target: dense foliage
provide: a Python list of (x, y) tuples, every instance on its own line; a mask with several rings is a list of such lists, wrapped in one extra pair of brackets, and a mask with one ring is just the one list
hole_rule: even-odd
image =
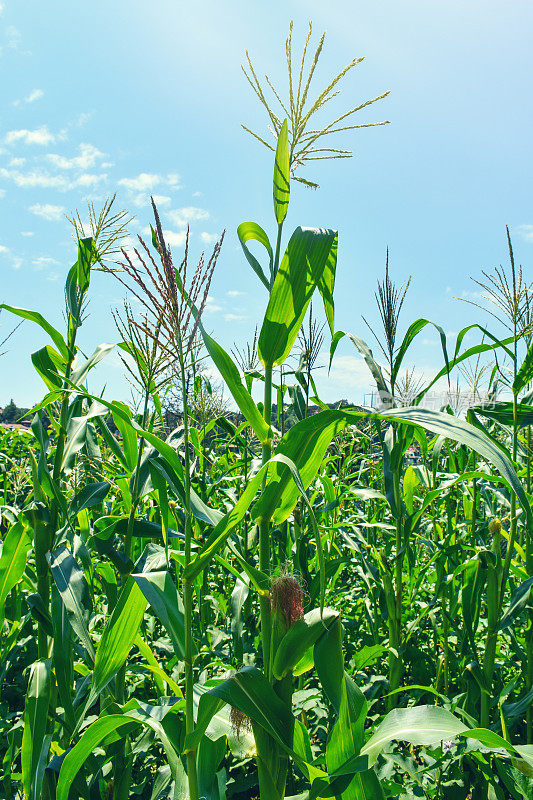
[[(292, 82), (291, 43), (288, 39), (290, 97), (283, 120), (268, 107), (250, 61), (248, 78), (266, 106), (273, 129), (275, 243), (257, 222), (243, 222), (237, 232), (245, 256), (266, 291), (266, 312), (255, 342), (231, 355), (203, 328), (202, 315), (223, 237), (192, 270), (187, 246), (178, 266), (164, 239), (156, 206), (151, 239), (113, 260), (124, 230), (124, 216), (107, 203), (87, 231), (78, 226), (78, 254), (65, 282), (66, 331), (59, 332), (40, 313), (3, 304), (2, 309), (39, 326), (51, 341), (30, 357), (47, 390), (31, 413), (31, 430), (0, 430), (0, 539), (0, 781), (2, 797), (56, 800), (223, 798), (341, 797), (345, 800), (392, 798), (531, 798), (533, 791), (533, 565), (530, 455), (533, 406), (527, 389), (533, 377), (529, 293), (509, 244), (511, 265), (483, 278), (503, 335), (474, 324), (460, 332), (452, 348), (438, 325), (444, 362), (433, 379), (414, 385), (404, 366), (412, 341), (433, 322), (418, 318), (401, 334), (400, 316), (407, 287), (396, 287), (387, 270), (376, 295), (383, 331), (377, 333), (379, 360), (359, 335), (334, 330), (334, 301), (338, 232), (299, 226), (283, 244), (292, 177), (312, 156), (317, 138), (337, 129), (341, 118), (318, 132), (307, 127), (311, 114), (326, 103), (351, 65), (304, 111), (322, 39), (307, 76)], [(114, 347), (102, 343), (84, 360), (77, 344), (94, 269), (103, 269), (129, 291), (123, 311), (116, 313), (119, 352), (138, 391), (138, 408), (88, 393), (86, 377)], [(323, 307), (333, 360), (340, 339), (347, 336), (364, 360), (376, 385), (375, 408), (322, 404), (312, 375), (324, 333), (309, 317), (312, 297)], [(461, 367), (474, 386), (467, 409), (423, 407), (431, 387), (448, 382)], [(198, 364), (208, 354), (240, 414), (226, 412)], [(172, 430), (163, 409), (170, 390), (180, 401)], [(467, 332), (479, 342), (466, 348)], [(488, 384), (481, 403), (481, 376)]]

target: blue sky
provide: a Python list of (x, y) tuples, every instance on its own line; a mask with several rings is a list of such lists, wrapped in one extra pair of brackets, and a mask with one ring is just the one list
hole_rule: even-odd
[[(334, 6), (313, 0), (181, 3), (168, 0), (76, 3), (0, 2), (0, 293), (2, 301), (39, 310), (61, 328), (64, 277), (75, 256), (71, 230), (63, 215), (117, 192), (117, 204), (136, 215), (131, 233), (142, 231), (150, 221), (148, 194), (157, 194), (170, 242), (179, 253), (187, 221), (191, 227), (191, 250), (196, 258), (225, 227), (227, 235), (213, 281), (206, 317), (208, 327), (226, 348), (246, 341), (262, 318), (266, 294), (242, 256), (235, 232), (240, 221), (257, 220), (273, 235), (271, 154), (240, 129), (241, 121), (268, 136), (266, 118), (239, 69), (248, 48), (260, 73), (268, 72), (277, 86), (284, 83), (284, 42), (290, 19), (294, 20), (294, 47), (302, 44), (311, 17), (315, 40), (326, 29), (326, 44), (316, 76), (316, 90), (355, 55), (366, 58), (348, 77), (336, 108), (342, 110), (390, 89), (390, 97), (360, 113), (358, 123), (391, 119), (391, 125), (344, 134), (338, 145), (354, 150), (354, 159), (321, 164), (309, 174), (322, 185), (317, 193), (294, 185), (286, 231), (299, 224), (333, 227), (340, 231), (336, 294), (336, 328), (367, 336), (361, 316), (376, 320), (373, 294), (389, 245), (391, 273), (400, 282), (413, 275), (402, 321), (427, 316), (453, 333), (470, 322), (488, 320), (454, 297), (470, 297), (475, 288), (469, 278), (506, 261), (505, 223), (510, 226), (517, 256), (528, 277), (533, 245), (531, 130), (533, 120), (531, 92), (533, 6), (526, 0), (505, 4), (491, 0), (403, 0), (355, 3), (338, 0)], [(9, 351), (2, 359), (1, 405), (12, 397), (21, 405), (37, 402), (43, 389), (29, 356), (47, 341), (41, 331), (26, 322), (9, 342)], [(124, 296), (114, 279), (96, 274), (91, 289), (90, 316), (81, 331), (82, 348), (90, 352), (98, 343), (118, 339), (109, 312)], [(318, 385), (326, 401), (345, 397), (359, 403), (370, 384), (365, 367), (348, 342), (343, 342), (329, 380), (324, 369)], [(114, 354), (94, 372), (93, 389), (107, 384), (107, 397), (127, 398), (130, 391)], [(434, 334), (420, 335), (411, 362), (428, 376), (440, 366), (439, 345)], [(0, 314), (0, 338), (10, 330), (11, 320)]]

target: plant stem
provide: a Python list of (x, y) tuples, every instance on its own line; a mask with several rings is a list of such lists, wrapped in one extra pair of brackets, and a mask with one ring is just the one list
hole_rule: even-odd
[[(195, 728), (193, 695), (194, 685), (193, 658), (193, 622), (192, 617), (193, 585), (191, 581), (183, 579), (184, 623), (185, 704), (186, 734), (192, 734)], [(191, 558), (192, 526), (189, 439), (189, 427), (187, 393), (184, 356), (180, 337), (179, 342), (179, 361), (182, 393), (184, 440), (184, 477), (185, 499), (185, 568), (189, 565)], [(186, 752), (187, 774), (190, 800), (199, 800), (199, 795), (196, 758), (196, 748)]]
[[(261, 633), (263, 649), (263, 663), (265, 672), (269, 678), (270, 660), (271, 630), (271, 606), (269, 597), (260, 596)], [(270, 519), (262, 518), (259, 525), (259, 569), (268, 576), (270, 570)], [(266, 424), (271, 426), (272, 366), (265, 366), (264, 408), (263, 413)], [(262, 465), (266, 464), (271, 456), (271, 443), (268, 439), (262, 446)]]

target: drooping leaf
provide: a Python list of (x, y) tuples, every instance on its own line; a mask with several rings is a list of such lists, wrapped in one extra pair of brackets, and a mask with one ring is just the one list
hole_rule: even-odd
[(4, 309), (22, 318), (33, 322), (40, 326), (50, 337), (64, 358), (68, 360), (69, 354), (67, 345), (61, 333), (50, 324), (40, 313), (25, 309), (19, 308), (5, 304), (0, 304), (0, 309)]
[(337, 240), (337, 233), (332, 230), (298, 227), (291, 236), (274, 281), (258, 342), (258, 354), (263, 365), (273, 367), (284, 362), (292, 348), (311, 298), (317, 286), (321, 283), (324, 296), (327, 301), (327, 315), (332, 324), (332, 296), (336, 264)]
[(246, 259), (267, 290), (270, 290), (270, 284), (258, 260), (249, 249), (247, 245), (247, 241), (257, 241), (263, 245), (267, 252), (269, 257), (269, 267), (270, 275), (272, 274), (273, 256), (272, 248), (270, 242), (266, 233), (261, 226), (253, 222), (244, 222), (239, 225), (237, 229), (237, 234)]
[(453, 739), (457, 735), (464, 733), (469, 729), (458, 718), (442, 707), (436, 706), (421, 705), (416, 707), (396, 709), (388, 713), (369, 740), (361, 749), (361, 754), (368, 755), (370, 763), (374, 763), (382, 749), (392, 741), (404, 741), (417, 745), (430, 746), (445, 740)]

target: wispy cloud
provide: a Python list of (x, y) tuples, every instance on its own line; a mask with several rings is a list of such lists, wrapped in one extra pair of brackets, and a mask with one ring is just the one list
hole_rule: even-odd
[(216, 313), (223, 310), (223, 308), (215, 299), (215, 298), (210, 295), (208, 295), (206, 303), (205, 312), (203, 313)]
[(35, 144), (40, 145), (47, 145), (56, 141), (56, 135), (49, 131), (48, 126), (42, 126), (33, 130), (25, 129), (11, 130), (5, 135), (4, 142), (7, 144), (14, 144), (20, 142), (24, 144), (31, 145)]
[(238, 322), (247, 320), (247, 317), (243, 315), (237, 315), (232, 313), (228, 313), (224, 315), (224, 321), (229, 322), (238, 321)]
[(228, 290), (226, 294), (230, 297), (235, 297), (244, 296), (246, 293), (242, 291), (238, 290)]
[(74, 169), (85, 170), (93, 168), (96, 164), (107, 156), (92, 144), (83, 143), (78, 146), (79, 155), (68, 158), (62, 155), (51, 153), (46, 154), (47, 160), (56, 167), (62, 170), (72, 170)]
[(204, 209), (192, 206), (172, 210), (165, 213), (166, 215), (172, 222), (172, 223), (178, 227), (184, 227), (191, 222), (209, 219), (209, 212)]
[(200, 235), (201, 241), (205, 244), (213, 244), (217, 241), (218, 237), (216, 234), (211, 234), (206, 232), (202, 232)]
[[(118, 181), (118, 185), (126, 190), (129, 196), (129, 200), (139, 208), (148, 204), (150, 195), (154, 195), (155, 190), (165, 188), (173, 191), (181, 188), (181, 181), (180, 176), (176, 173), (169, 173), (165, 175), (154, 173), (146, 173), (144, 172), (130, 178), (123, 178)], [(157, 195), (164, 200), (160, 205), (166, 205), (166, 195)]]
[(170, 196), (154, 194), (153, 197), (154, 201), (158, 207), (171, 205), (172, 199)]
[(26, 96), (24, 98), (13, 101), (13, 106), (19, 106), (23, 104), (30, 104), (40, 99), (44, 96), (43, 90), (39, 89), (34, 89)]
[(32, 264), (39, 270), (47, 268), (51, 266), (59, 265), (60, 263), (55, 259), (49, 256), (40, 256), (32, 261)]
[(29, 207), (30, 212), (49, 221), (60, 221), (63, 217), (65, 210), (63, 206), (55, 205), (46, 203), (48, 204), (35, 204)]
[(163, 179), (161, 175), (150, 173), (142, 173), (132, 178), (123, 178), (118, 181), (118, 185), (123, 187), (128, 190), (134, 192), (150, 192), (163, 182)]
[(61, 174), (52, 174), (45, 170), (37, 169), (33, 169), (26, 172), (14, 169), (0, 168), (0, 178), (12, 181), (17, 187), (29, 189), (36, 188), (56, 189), (59, 191), (66, 191), (77, 188), (93, 188), (107, 180), (107, 173), (102, 173), (98, 174), (94, 173), (83, 173), (74, 178), (69, 178)]
[(7, 46), (10, 49), (19, 50), (22, 38), (19, 30), (15, 26), (9, 25), (5, 30)]
[(514, 229), (522, 239), (528, 242), (533, 242), (533, 224), (523, 224), (518, 226)]

